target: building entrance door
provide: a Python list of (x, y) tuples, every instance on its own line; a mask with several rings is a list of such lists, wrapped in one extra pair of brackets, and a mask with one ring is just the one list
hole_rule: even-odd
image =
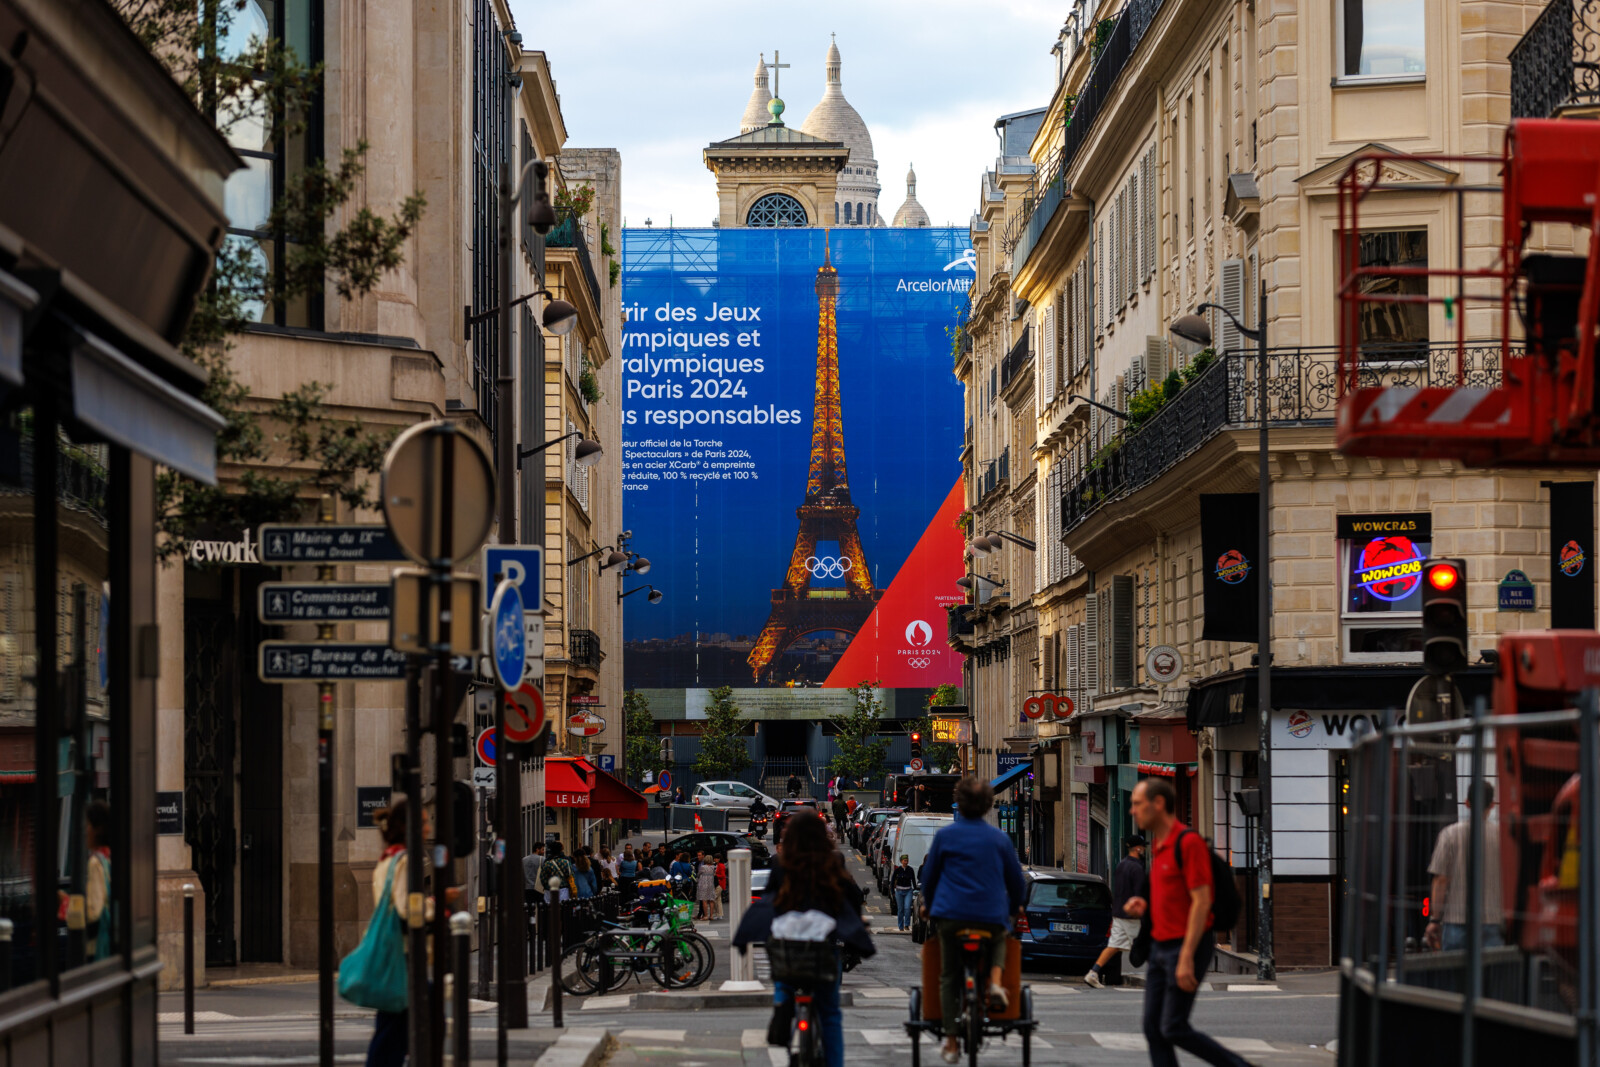
[(208, 967), (234, 966), (238, 961), (235, 927), (234, 859), (235, 851), (235, 744), (234, 731), (237, 667), (236, 618), (230, 600), (186, 598), (185, 604), (185, 700), (184, 723), (185, 773), (185, 839), (191, 850), (191, 861), (205, 893), (204, 951)]
[[(241, 687), (238, 704), (237, 734), (241, 753), (249, 755), (239, 761), (239, 954), (241, 962), (281, 962), (283, 958), (283, 797), (285, 786), (282, 755), (282, 686), (249, 684)], [(253, 569), (239, 571), (240, 678), (255, 678), (255, 649), (262, 637), (275, 636), (276, 627), (264, 627), (255, 618), (254, 606), (264, 573)]]

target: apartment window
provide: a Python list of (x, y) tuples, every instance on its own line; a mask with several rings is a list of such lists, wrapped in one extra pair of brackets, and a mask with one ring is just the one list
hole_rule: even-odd
[[(1388, 273), (1392, 270), (1425, 270), (1428, 265), (1428, 234), (1426, 228), (1362, 233), (1359, 237), (1357, 251), (1359, 265), (1386, 272), (1362, 278), (1360, 292), (1388, 297), (1426, 297), (1427, 277), (1421, 274)], [(1429, 339), (1427, 304), (1423, 302), (1408, 303), (1385, 300), (1360, 305), (1360, 340), (1363, 356), (1368, 359), (1416, 358)]]
[[(226, 179), (224, 199), (230, 245), (244, 246), (258, 269), (271, 280), (285, 262), (291, 243), (269, 226), (271, 212), (289, 184), (322, 155), (320, 96), (310, 115), (271, 113), (266, 93), (253, 99), (246, 93), (232, 101), (232, 107), (214, 116), (246, 166)], [(321, 44), (310, 28), (321, 19), (321, 0), (246, 0), (232, 11), (218, 54), (235, 61), (251, 50), (252, 41), (280, 40), (307, 66), (321, 62)], [(321, 292), (312, 291), (284, 301), (251, 300), (243, 310), (248, 320), (272, 325), (323, 328)]]
[[(474, 81), (472, 148), (473, 184), (472, 219), (472, 302), (474, 308), (491, 308), (498, 302), (499, 282), (498, 264), (499, 186), (501, 165), (510, 159), (511, 140), (508, 116), (508, 64), (504, 45), (490, 0), (476, 0), (474, 7), (473, 75)], [(472, 353), (477, 409), (492, 438), (497, 434), (495, 367), (499, 344), (499, 321), (493, 316), (473, 327)]]
[(1425, 0), (1340, 0), (1341, 26), (1342, 76), (1350, 78), (1386, 78), (1419, 77), (1425, 73)]
[(1427, 513), (1398, 514), (1346, 515), (1338, 516), (1338, 555), (1341, 577), (1341, 619), (1345, 661), (1421, 661), (1422, 561), (1431, 554), (1431, 515)]

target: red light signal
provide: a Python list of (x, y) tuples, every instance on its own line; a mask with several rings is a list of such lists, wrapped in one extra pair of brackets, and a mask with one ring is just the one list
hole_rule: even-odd
[(911, 735), (911, 739), (913, 743), (919, 743), (921, 740), (921, 732), (913, 732)]
[(1447, 591), (1455, 587), (1459, 581), (1459, 573), (1453, 566), (1446, 564), (1441, 564), (1431, 568), (1428, 573), (1429, 584), (1434, 588), (1441, 591)]
[(1431, 558), (1423, 562), (1424, 582), (1422, 597), (1423, 660), (1426, 671), (1434, 676), (1449, 676), (1468, 665), (1469, 643), (1465, 562), (1459, 559)]

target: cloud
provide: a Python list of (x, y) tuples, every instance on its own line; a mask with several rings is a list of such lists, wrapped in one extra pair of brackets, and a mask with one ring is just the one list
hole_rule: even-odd
[(700, 156), (707, 143), (734, 135), (748, 96), (757, 55), (779, 49), (790, 68), (781, 72), (780, 87), (791, 123), (798, 124), (823, 92), (828, 31), (838, 32), (845, 94), (867, 123), (880, 167), (882, 211), (892, 213), (902, 200), (905, 166), (916, 162), (920, 199), (936, 224), (965, 221), (976, 206), (979, 176), (997, 154), (993, 122), (999, 115), (1045, 104), (1053, 87), (1052, 45), (1067, 5), (1033, 0), (869, 0), (814, 0), (800, 21), (780, 9), (716, 0), (646, 1), (556, 5), (510, 0), (525, 47), (548, 53), (572, 147), (618, 147), (623, 157), (623, 213), (629, 225), (656, 224), (709, 225), (717, 210), (714, 180)]

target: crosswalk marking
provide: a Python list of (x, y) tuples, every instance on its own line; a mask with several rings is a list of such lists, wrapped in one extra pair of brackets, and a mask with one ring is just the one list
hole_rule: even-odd
[(1109, 1050), (1135, 1052), (1147, 1052), (1149, 1047), (1143, 1034), (1133, 1033), (1113, 1033), (1093, 1032), (1089, 1036), (1101, 1047)]
[(741, 1047), (746, 1049), (766, 1046), (766, 1031), (761, 1029), (744, 1029), (741, 1035)]
[(863, 1029), (859, 1031), (868, 1044), (875, 1046), (884, 1046), (907, 1045), (911, 1043), (910, 1038), (903, 1029)]
[(1275, 1047), (1266, 1041), (1258, 1038), (1226, 1037), (1217, 1037), (1217, 1041), (1230, 1050), (1240, 1054), (1249, 1054), (1268, 1053), (1278, 1051)]
[(620, 1037), (624, 1039), (683, 1042), (686, 1038), (686, 1031), (682, 1029), (626, 1029), (621, 1032)]

